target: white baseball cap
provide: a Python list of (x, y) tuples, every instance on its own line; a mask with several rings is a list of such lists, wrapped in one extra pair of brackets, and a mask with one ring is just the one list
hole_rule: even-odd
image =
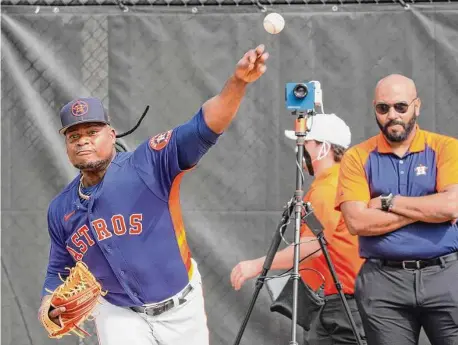
[[(316, 114), (318, 115), (310, 116), (307, 120), (307, 127), (311, 130), (306, 134), (305, 140), (315, 140), (321, 142), (328, 142), (332, 144), (341, 146), (345, 148), (349, 147), (351, 143), (351, 133), (350, 129), (343, 120), (334, 114)], [(296, 140), (295, 130), (285, 130), (285, 136), (290, 139)]]

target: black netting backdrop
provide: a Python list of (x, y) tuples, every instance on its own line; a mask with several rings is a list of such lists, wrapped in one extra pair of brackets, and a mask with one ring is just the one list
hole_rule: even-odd
[[(372, 91), (378, 79), (390, 73), (403, 73), (415, 79), (423, 103), (420, 124), (423, 128), (454, 136), (458, 135), (458, 97), (458, 5), (447, 2), (406, 2), (407, 7), (390, 1), (369, 4), (323, 1), (312, 7), (307, 0), (300, 5), (273, 6), (274, 2), (245, 2), (251, 6), (208, 6), (205, 0), (183, 2), (188, 6), (152, 6), (160, 1), (127, 1), (110, 6), (77, 6), (97, 3), (93, 1), (2, 1), (1, 129), (2, 197), (2, 344), (20, 345), (57, 343), (47, 338), (37, 319), (40, 291), (45, 272), (49, 247), (46, 219), (47, 203), (77, 174), (67, 160), (62, 137), (58, 135), (60, 107), (74, 97), (92, 95), (103, 99), (119, 132), (130, 129), (148, 104), (151, 108), (141, 127), (124, 141), (130, 149), (151, 135), (171, 128), (189, 119), (205, 100), (219, 92), (236, 63), (246, 50), (263, 42), (271, 54), (267, 73), (250, 88), (233, 124), (203, 159), (198, 169), (186, 175), (182, 183), (182, 206), (189, 242), (202, 273), (212, 345), (232, 344), (248, 305), (255, 284), (251, 281), (239, 292), (232, 291), (229, 281), (230, 270), (238, 261), (265, 255), (285, 204), (294, 193), (295, 169), (293, 144), (282, 132), (293, 127), (294, 119), (284, 108), (284, 83), (317, 80), (322, 83), (325, 112), (336, 112), (351, 126), (354, 144), (378, 132), (371, 109)], [(269, 312), (270, 297), (262, 290), (241, 344), (288, 344), (290, 324), (284, 317)], [(272, 11), (282, 13), (287, 25), (279, 35), (269, 35), (262, 27), (263, 16)], [(94, 336), (83, 340), (70, 336), (57, 344), (98, 344)], [(292, 227), (286, 235), (292, 237)]]

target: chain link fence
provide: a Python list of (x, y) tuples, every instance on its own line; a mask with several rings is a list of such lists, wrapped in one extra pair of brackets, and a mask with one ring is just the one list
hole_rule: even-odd
[(2, 5), (23, 5), (46, 6), (85, 6), (104, 5), (102, 6), (116, 5), (127, 11), (129, 6), (204, 6), (215, 5), (217, 6), (248, 5), (311, 5), (360, 5), (373, 4), (378, 5), (399, 3), (403, 7), (408, 5), (423, 4), (452, 3), (458, 0), (3, 0)]
[[(2, 7), (2, 127), (2, 344), (55, 344), (44, 333), (36, 318), (49, 247), (46, 220), (48, 202), (77, 174), (67, 161), (62, 138), (57, 134), (59, 108), (74, 97), (91, 95), (101, 98), (109, 110), (116, 130), (123, 132), (133, 127), (147, 104), (152, 108), (140, 128), (124, 140), (132, 148), (150, 136), (173, 127), (189, 119), (205, 100), (219, 92), (236, 63), (246, 50), (261, 42), (265, 43), (271, 55), (267, 74), (249, 89), (236, 121), (204, 158), (197, 170), (185, 176), (182, 185), (182, 206), (190, 246), (202, 272), (212, 345), (232, 344), (251, 297), (253, 284), (249, 284), (240, 292), (234, 292), (229, 283), (229, 272), (238, 261), (265, 255), (283, 207), (293, 194), (295, 169), (293, 144), (283, 136), (283, 130), (292, 128), (295, 119), (284, 110), (284, 83), (294, 81), (321, 80), (326, 112), (335, 112), (350, 124), (354, 144), (377, 132), (370, 105), (372, 89), (378, 79), (386, 74), (397, 72), (412, 76), (417, 82), (423, 108), (420, 124), (423, 128), (458, 136), (457, 97), (458, 5), (449, 3), (405, 2), (413, 6), (407, 11), (395, 1), (352, 1), (301, 1), (318, 6), (276, 6), (286, 20), (286, 28), (280, 35), (270, 36), (262, 28), (263, 6), (237, 6), (201, 7), (195, 11), (185, 7), (201, 5), (254, 4), (250, 1), (176, 1), (187, 6), (162, 9), (157, 6), (135, 7), (141, 5), (171, 4), (176, 2), (144, 1), (123, 1), (124, 6), (134, 6), (127, 12), (120, 11), (119, 1), (3, 1), (2, 5), (34, 5)], [(289, 321), (269, 311), (269, 296), (262, 292), (242, 342), (268, 345), (287, 343), (290, 329)], [(71, 337), (58, 342), (64, 344), (98, 344), (94, 335), (85, 339)], [(276, 1), (259, 1), (261, 5), (277, 5)], [(84, 328), (95, 335), (92, 322)], [(335, 9), (322, 4), (338, 4)], [(108, 6), (76, 6), (97, 4)]]

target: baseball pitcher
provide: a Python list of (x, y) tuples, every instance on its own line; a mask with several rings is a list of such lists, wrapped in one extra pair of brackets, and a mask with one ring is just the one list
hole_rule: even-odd
[[(53, 291), (62, 286), (62, 277), (69, 273), (65, 268), (74, 267), (76, 262), (82, 262), (93, 275), (104, 293), (93, 311), (100, 345), (178, 345), (206, 345), (209, 341), (201, 279), (196, 262), (192, 258), (187, 242), (180, 209), (179, 184), (184, 173), (195, 166), (235, 117), (248, 84), (254, 82), (265, 72), (268, 55), (262, 44), (246, 53), (237, 64), (233, 74), (219, 94), (205, 102), (193, 118), (184, 124), (146, 140), (132, 152), (115, 152), (116, 135), (103, 104), (95, 98), (81, 98), (73, 100), (62, 108), (60, 114), (67, 153), (70, 161), (81, 173), (49, 204), (48, 221), (51, 243), (48, 267), (43, 287), (40, 316), (46, 329), (48, 324), (42, 319), (48, 318), (58, 327), (68, 320), (63, 318), (67, 308), (50, 303)], [(71, 293), (80, 293), (84, 285), (75, 285)]]

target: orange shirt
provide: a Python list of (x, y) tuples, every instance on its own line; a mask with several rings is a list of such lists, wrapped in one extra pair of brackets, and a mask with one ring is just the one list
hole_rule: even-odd
[[(361, 143), (354, 146), (346, 152), (340, 165), (340, 175), (335, 204), (336, 210), (340, 210), (341, 203), (352, 201), (367, 203), (371, 199), (388, 193), (409, 197), (420, 197), (441, 192), (450, 186), (458, 184), (458, 139), (423, 130), (416, 124), (415, 135), (407, 153), (402, 158), (395, 155), (387, 140), (381, 133)], [(396, 260), (413, 260), (433, 258), (458, 251), (458, 225), (449, 222), (437, 223), (430, 223), (418, 221), (400, 228), (395, 231), (378, 236), (359, 236), (359, 251), (361, 257)]]
[[(335, 164), (314, 180), (303, 200), (311, 203), (315, 215), (324, 227), (324, 236), (327, 242), (328, 251), (338, 277), (343, 287), (344, 294), (353, 294), (356, 277), (363, 262), (358, 253), (358, 240), (356, 236), (352, 236), (348, 231), (343, 218), (340, 212), (334, 209), (339, 174), (340, 164)], [(303, 280), (314, 289), (318, 288), (322, 283), (322, 279), (320, 275), (315, 272), (308, 270), (301, 270), (305, 268), (311, 268), (320, 272), (325, 277), (325, 295), (337, 294), (337, 290), (325, 258), (323, 254), (321, 256), (300, 265), (300, 273)], [(308, 227), (304, 224), (301, 230), (301, 237), (312, 237), (316, 238)]]

